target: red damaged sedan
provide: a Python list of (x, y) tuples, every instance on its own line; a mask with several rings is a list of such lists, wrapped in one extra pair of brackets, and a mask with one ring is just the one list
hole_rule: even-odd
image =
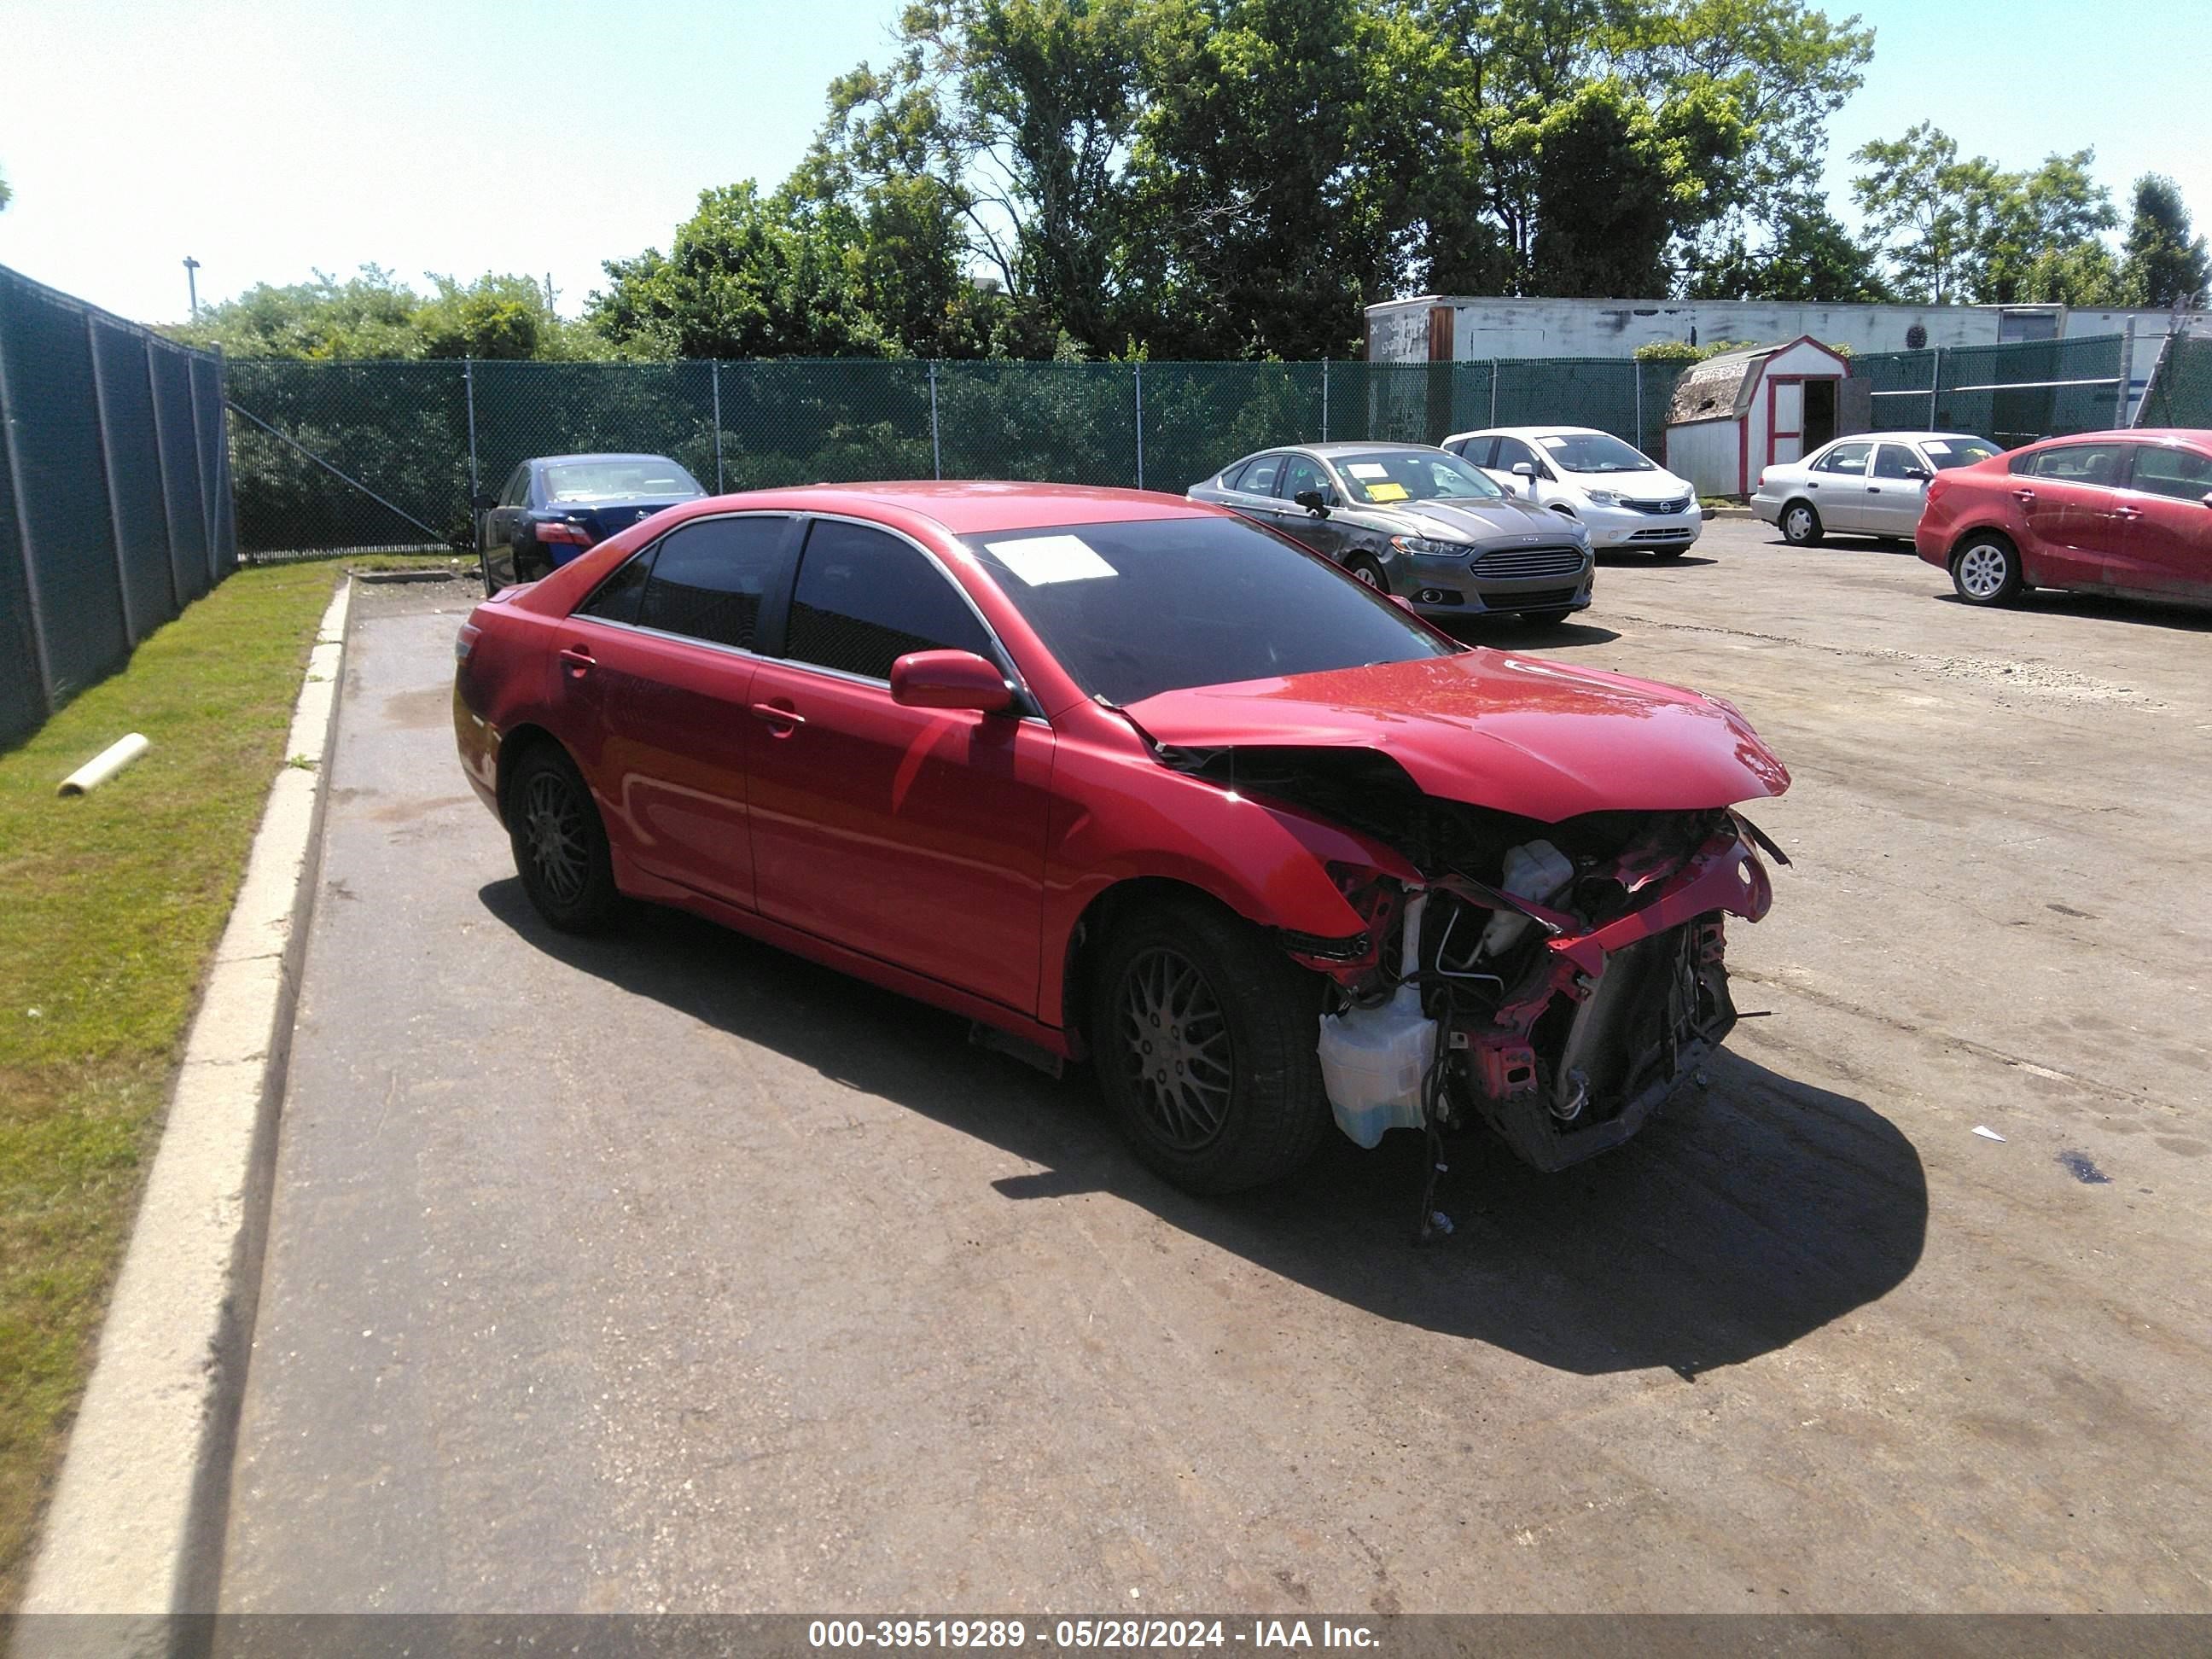
[(1046, 485), (926, 483), (804, 488), (699, 501), (664, 512), (544, 579), (479, 605), (461, 630), (453, 714), (463, 766), (509, 833), (524, 887), (547, 922), (573, 931), (605, 923), (623, 896), (679, 907), (979, 1022), (1046, 1063), (1089, 1059), (1113, 1113), (1146, 1163), (1192, 1191), (1224, 1192), (1284, 1176), (1335, 1125), (1364, 1146), (1395, 1126), (1430, 1134), (1480, 1121), (1539, 1168), (1559, 1169), (1626, 1139), (1732, 1025), (1723, 923), (1768, 909), (1767, 841), (1732, 808), (1788, 787), (1786, 770), (1730, 704), (1688, 691), (1457, 642), (1302, 548), (1224, 509), (1156, 495)]

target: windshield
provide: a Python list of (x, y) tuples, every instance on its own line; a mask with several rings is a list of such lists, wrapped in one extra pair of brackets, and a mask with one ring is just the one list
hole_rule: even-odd
[(694, 498), (705, 493), (690, 474), (674, 462), (655, 457), (564, 463), (547, 467), (544, 473), (549, 501), (558, 503), (647, 496), (663, 499)]
[(1460, 648), (1422, 626), (1399, 606), (1281, 538), (1242, 520), (1206, 516), (1076, 526), (969, 538), (967, 544), (1056, 658), (1087, 694), (1124, 706), (1168, 690), (1453, 654)]
[(1996, 445), (1974, 436), (1924, 440), (1920, 447), (1931, 465), (1939, 471), (1973, 465), (2002, 453)]
[(1381, 450), (1330, 457), (1352, 501), (1359, 504), (1393, 505), (1412, 501), (1468, 499), (1499, 500), (1505, 495), (1500, 487), (1456, 456), (1442, 451), (1413, 450)]
[(1595, 433), (1571, 433), (1541, 436), (1535, 440), (1555, 467), (1562, 471), (1578, 473), (1617, 473), (1658, 471), (1656, 465), (1632, 447), (1608, 434)]

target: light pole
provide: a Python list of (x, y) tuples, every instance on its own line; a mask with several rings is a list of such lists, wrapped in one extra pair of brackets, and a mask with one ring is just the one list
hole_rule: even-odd
[(196, 272), (201, 264), (195, 258), (187, 255), (183, 261), (187, 275), (191, 316), (192, 320), (197, 321), (198, 311), (196, 282)]

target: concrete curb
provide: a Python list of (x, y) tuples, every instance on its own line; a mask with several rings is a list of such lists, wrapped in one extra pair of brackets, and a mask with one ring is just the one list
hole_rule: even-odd
[(280, 1106), (301, 967), (319, 860), (325, 768), (334, 734), (351, 583), (340, 585), (323, 619), (242, 883), (214, 957), (69, 1446), (21, 1613), (128, 1613), (156, 1621), (169, 1614), (213, 1610), (236, 1419), (254, 1321)]

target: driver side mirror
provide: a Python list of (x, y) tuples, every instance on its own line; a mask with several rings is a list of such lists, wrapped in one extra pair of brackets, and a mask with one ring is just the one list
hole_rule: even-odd
[(1329, 510), (1322, 491), (1317, 489), (1309, 488), (1296, 491), (1292, 498), (1295, 504), (1318, 517), (1327, 518)]
[(1510, 473), (1526, 485), (1526, 493), (1533, 497), (1536, 471), (1533, 463), (1523, 461), (1513, 464)]
[(998, 667), (977, 653), (954, 648), (911, 652), (895, 659), (890, 674), (890, 691), (893, 702), (909, 707), (969, 710), (987, 714), (1002, 713), (1012, 706), (1015, 695)]
[(472, 509), (479, 512), (490, 510), (498, 504), (495, 496), (489, 491), (478, 490), (470, 496), (470, 504)]
[(1917, 466), (1908, 466), (1905, 471), (1903, 476), (1909, 480), (1925, 482), (1930, 479), (1931, 474), (1928, 469)]

